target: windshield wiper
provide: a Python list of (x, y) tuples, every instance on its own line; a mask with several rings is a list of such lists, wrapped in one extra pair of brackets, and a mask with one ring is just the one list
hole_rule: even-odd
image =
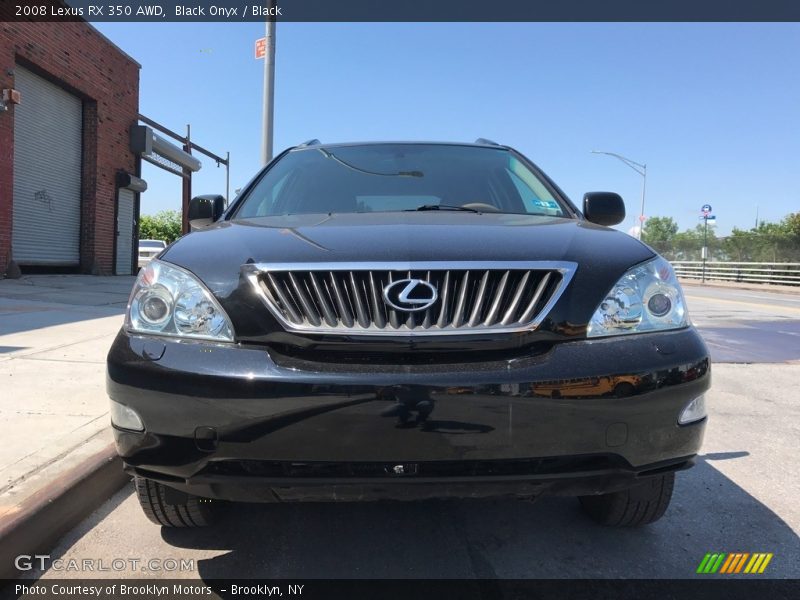
[(415, 177), (419, 178), (424, 177), (424, 172), (416, 170), (412, 171), (405, 171), (391, 172), (389, 173), (372, 171), (358, 167), (347, 162), (330, 152), (320, 147), (319, 151), (327, 158), (331, 159), (352, 170), (363, 174), (388, 177)]
[(428, 204), (419, 206), (413, 209), (406, 209), (406, 212), (411, 211), (437, 211), (442, 210), (463, 211), (475, 213), (482, 214), (479, 210), (462, 206), (449, 205), (443, 204), (433, 205), (435, 204)]

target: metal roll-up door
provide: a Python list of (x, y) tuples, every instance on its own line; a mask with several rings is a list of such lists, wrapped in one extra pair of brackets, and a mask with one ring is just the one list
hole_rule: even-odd
[(81, 185), (82, 123), (82, 103), (80, 99), (24, 68), (15, 66), (15, 87), (21, 92), (22, 103), (14, 108), (14, 149), (12, 247), (13, 260), (22, 265), (79, 265), (80, 259)]
[(134, 214), (135, 194), (131, 189), (120, 188), (118, 191), (117, 220), (116, 258), (115, 273), (118, 275), (128, 275), (132, 274), (133, 254)]

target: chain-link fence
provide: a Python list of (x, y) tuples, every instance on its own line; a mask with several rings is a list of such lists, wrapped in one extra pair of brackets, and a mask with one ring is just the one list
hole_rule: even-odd
[[(797, 240), (785, 239), (745, 239), (730, 237), (719, 238), (710, 236), (707, 241), (707, 254), (706, 259), (710, 261), (733, 262), (764, 262), (768, 263), (791, 262), (800, 262), (800, 244)], [(644, 236), (643, 241), (647, 242), (655, 250), (670, 261), (699, 261), (703, 259), (703, 239), (684, 239), (665, 241), (648, 241)]]
[[(777, 223), (761, 223), (755, 228), (748, 230), (734, 229), (731, 233), (724, 236), (718, 236), (714, 227), (699, 225), (695, 228), (679, 232), (676, 222), (671, 217), (654, 217), (647, 220), (643, 232), (642, 239), (670, 261), (697, 261), (705, 259), (712, 261), (750, 263), (769, 263), (800, 262), (800, 213), (792, 213)], [(706, 257), (702, 256), (704, 245), (708, 248)]]

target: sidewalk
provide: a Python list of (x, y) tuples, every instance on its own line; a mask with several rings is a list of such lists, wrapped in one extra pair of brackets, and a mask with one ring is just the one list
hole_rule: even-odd
[(104, 277), (73, 275), (40, 275), (0, 281), (0, 432), (4, 442), (0, 448), (0, 525), (20, 513), (25, 503), (48, 485), (81, 466), (107, 448), (112, 441), (105, 388), (105, 356), (121, 324), (128, 296), (134, 281), (134, 277)]

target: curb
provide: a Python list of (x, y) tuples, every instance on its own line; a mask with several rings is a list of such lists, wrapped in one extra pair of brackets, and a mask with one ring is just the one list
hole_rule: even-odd
[(0, 521), (0, 579), (14, 579), (22, 573), (15, 568), (16, 556), (49, 552), (62, 536), (77, 525), (130, 480), (130, 476), (123, 471), (122, 463), (112, 443), (73, 469), (63, 474), (22, 502), (16, 513)]

